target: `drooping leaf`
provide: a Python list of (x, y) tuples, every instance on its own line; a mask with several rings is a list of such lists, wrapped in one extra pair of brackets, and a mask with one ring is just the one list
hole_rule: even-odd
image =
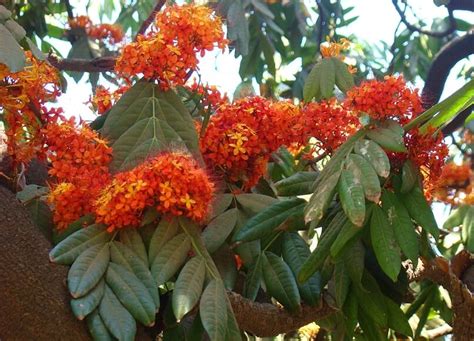
[(407, 152), (407, 150), (404, 143), (403, 134), (398, 134), (391, 129), (379, 127), (372, 129), (367, 132), (367, 137), (368, 137), (386, 150), (396, 152)]
[(227, 317), (226, 293), (222, 281), (217, 279), (212, 279), (207, 285), (201, 297), (199, 308), (201, 319), (204, 327), (212, 341), (217, 341), (224, 340), (226, 335)]
[(128, 270), (134, 273), (137, 277), (145, 286), (148, 290), (153, 299), (155, 304), (156, 310), (158, 310), (160, 306), (160, 300), (158, 292), (158, 287), (155, 281), (152, 276), (150, 271), (145, 263), (130, 249), (128, 247), (117, 241), (113, 241), (110, 246), (111, 256), (111, 261), (122, 266)]
[(376, 322), (371, 315), (370, 315), (359, 306), (358, 316), (359, 318), (359, 323), (365, 337), (365, 339), (372, 341), (384, 341), (387, 339), (386, 336), (382, 331), (380, 326)]
[(240, 229), (236, 233), (233, 238), (236, 241), (250, 241), (262, 238), (275, 230), (290, 217), (297, 215), (302, 215), (306, 202), (304, 199), (298, 198), (293, 198), (287, 200), (279, 201), (269, 206), (253, 217)]
[(151, 273), (158, 286), (164, 283), (175, 274), (187, 258), (191, 243), (189, 239), (185, 233), (179, 234), (169, 241), (163, 247), (159, 252), (151, 265)]
[(362, 279), (362, 275), (365, 267), (365, 249), (364, 245), (360, 239), (348, 246), (344, 253), (343, 257), (343, 261), (346, 270), (353, 283), (360, 285)]
[(321, 74), (320, 70), (322, 65), (318, 62), (311, 70), (308, 75), (305, 81), (303, 89), (303, 98), (305, 102), (310, 102), (314, 98), (319, 99), (321, 94), (320, 82)]
[(388, 157), (382, 148), (378, 144), (373, 141), (365, 139), (357, 142), (354, 148), (355, 152), (360, 155), (367, 159), (371, 164), (379, 176), (385, 178), (389, 176), (390, 170), (390, 163)]
[(362, 232), (361, 228), (356, 226), (351, 222), (348, 219), (335, 239), (330, 248), (330, 252), (331, 256), (335, 259), (339, 257), (341, 253), (343, 253), (344, 249), (349, 242)]
[(241, 0), (233, 0), (227, 12), (228, 39), (235, 41), (236, 51), (236, 57), (240, 55), (245, 56), (249, 53), (249, 46), (250, 34), (247, 20), (245, 14), (244, 6)]
[(103, 135), (112, 143), (113, 153), (113, 160), (110, 168), (115, 171), (131, 168), (151, 155), (168, 148), (173, 144), (177, 145), (181, 144), (194, 154), (199, 156), (198, 140), (192, 117), (179, 97), (173, 90), (163, 91), (152, 82), (140, 81), (127, 91), (110, 111), (102, 129)]
[(8, 29), (4, 25), (0, 24), (0, 63), (4, 64), (8, 67), (11, 72), (16, 72), (20, 71), (24, 68), (25, 64), (25, 56), (24, 52), (21, 47)]
[(112, 237), (106, 230), (105, 225), (95, 224), (85, 228), (81, 229), (68, 237), (54, 247), (49, 254), (50, 261), (55, 263), (68, 265), (73, 263), (76, 258), (84, 251), (90, 247), (99, 244), (104, 244)]
[(104, 280), (100, 280), (98, 284), (88, 293), (84, 296), (76, 299), (71, 299), (71, 307), (74, 314), (79, 320), (82, 320), (93, 311), (97, 308), (104, 294), (105, 284)]
[(469, 206), (469, 208), (465, 214), (462, 225), (461, 236), (466, 249), (470, 252), (474, 252), (474, 206)]
[(419, 254), (419, 244), (418, 235), (412, 222), (409, 214), (407, 210), (394, 193), (387, 190), (385, 190), (382, 195), (382, 206), (387, 216), (389, 224), (393, 229), (398, 244), (403, 252), (413, 263), (416, 266)]
[(151, 238), (149, 248), (148, 256), (149, 264), (152, 264), (157, 255), (161, 250), (165, 244), (175, 236), (178, 232), (179, 227), (176, 219), (168, 219), (168, 217), (163, 217), (160, 221)]
[(385, 298), (381, 292), (380, 289), (375, 280), (371, 275), (364, 271), (363, 278), (363, 288), (357, 286), (353, 286), (353, 287), (359, 306), (365, 314), (371, 317), (378, 325), (383, 327), (387, 326), (388, 318), (387, 309), (385, 305)]
[(324, 100), (333, 96), (334, 87), (336, 80), (336, 68), (332, 58), (325, 58), (320, 61), (321, 66), (320, 67), (320, 85), (321, 96)]
[(68, 273), (68, 287), (71, 294), (74, 298), (81, 297), (87, 293), (99, 283), (107, 268), (110, 257), (109, 245), (108, 244), (98, 244), (89, 248), (79, 255), (72, 265)]
[(335, 81), (338, 88), (344, 93), (354, 86), (354, 76), (349, 72), (348, 65), (347, 65), (339, 59), (337, 58), (332, 58), (335, 68)]
[(131, 313), (133, 317), (146, 326), (150, 326), (154, 325), (155, 319), (156, 307), (153, 299), (147, 288), (145, 286), (134, 274), (122, 266), (114, 263), (110, 263), (107, 270), (106, 277), (106, 281), (108, 285), (125, 308)]
[(286, 308), (291, 311), (295, 311), (298, 310), (301, 302), (301, 298), (298, 289), (295, 278), (288, 265), (278, 256), (272, 253), (265, 251), (262, 255), (262, 262), (263, 276), (268, 293), (282, 304)]
[(262, 264), (262, 258), (260, 255), (255, 262), (251, 266), (249, 270), (245, 279), (243, 291), (243, 296), (253, 301), (256, 299), (261, 283), (263, 277)]
[(231, 306), (228, 302), (227, 305), (227, 318), (226, 335), (225, 340), (228, 341), (242, 341), (242, 337), (233, 311)]
[(338, 185), (338, 191), (342, 206), (350, 221), (355, 225), (360, 227), (363, 225), (365, 218), (365, 200), (363, 187), (360, 181), (351, 171), (343, 170), (340, 177)]
[(415, 166), (411, 160), (407, 160), (404, 164), (402, 168), (402, 185), (400, 190), (402, 193), (406, 193), (410, 192), (417, 182), (418, 176)]
[(463, 220), (466, 214), (469, 209), (469, 205), (463, 205), (457, 208), (458, 209), (453, 210), (443, 225), (443, 228), (448, 229), (459, 226), (463, 223)]
[(174, 315), (179, 322), (198, 302), (203, 288), (206, 271), (205, 261), (202, 257), (196, 256), (187, 262), (181, 271), (175, 284), (172, 296), (172, 303)]
[(355, 327), (357, 326), (358, 320), (358, 303), (355, 294), (349, 294), (346, 299), (342, 310), (344, 315), (345, 321), (345, 326), (346, 332), (350, 337), (353, 335)]
[[(297, 276), (306, 260), (311, 254), (309, 247), (303, 238), (296, 233), (285, 233), (283, 237), (282, 254), (283, 258), (290, 268), (295, 276)], [(300, 294), (304, 302), (310, 305), (314, 305), (318, 303), (321, 292), (320, 273), (315, 273), (303, 284), (297, 283)]]
[(232, 202), (234, 198), (233, 194), (228, 193), (224, 193), (226, 194), (218, 194), (216, 195), (212, 205), (212, 212), (210, 215), (210, 219), (212, 219), (220, 215), (225, 212)]
[(96, 309), (89, 315), (88, 315), (86, 319), (89, 331), (95, 341), (113, 341), (113, 338), (99, 314), (98, 309)]
[(245, 194), (240, 194), (235, 197), (238, 202), (243, 208), (246, 211), (252, 214), (256, 214), (272, 204), (278, 202), (278, 199), (268, 196), (260, 194), (252, 193), (243, 193)]
[(279, 196), (292, 196), (309, 194), (313, 192), (313, 186), (315, 181), (318, 176), (318, 172), (297, 172), (289, 177), (281, 180), (276, 183), (275, 184)]
[(235, 256), (234, 252), (230, 248), (227, 244), (223, 244), (212, 256), (212, 258), (216, 266), (220, 276), (224, 283), (226, 290), (233, 290), (237, 279), (238, 273)]
[(222, 245), (233, 230), (236, 224), (237, 220), (237, 208), (232, 209), (228, 210), (216, 217), (207, 225), (202, 234), (202, 238), (205, 245), (210, 254), (214, 252)]
[(142, 238), (136, 229), (128, 228), (129, 229), (124, 229), (120, 231), (119, 236), (120, 234), (120, 240), (123, 244), (129, 248), (137, 255), (148, 265), (148, 258), (146, 250), (145, 245)]
[(120, 341), (133, 341), (136, 333), (136, 323), (134, 318), (120, 302), (110, 287), (106, 284), (104, 295), (99, 306), (100, 317), (110, 333), (117, 339)]
[(413, 332), (409, 323), (407, 317), (397, 304), (387, 297), (385, 301), (385, 306), (387, 307), (388, 317), (388, 326), (392, 329), (408, 337), (413, 337)]
[(361, 156), (357, 154), (349, 154), (346, 164), (347, 169), (352, 172), (355, 178), (359, 180), (362, 185), (366, 198), (371, 201), (376, 203), (379, 201), (381, 193), (381, 188), (379, 179), (375, 170), (372, 166), (366, 159)]
[(333, 280), (335, 292), (336, 305), (340, 308), (342, 308), (350, 289), (351, 284), (351, 280), (343, 262), (339, 262), (335, 264), (333, 276)]

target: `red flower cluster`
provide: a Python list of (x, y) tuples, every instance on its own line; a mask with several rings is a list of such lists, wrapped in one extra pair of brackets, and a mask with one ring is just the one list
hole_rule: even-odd
[(102, 24), (94, 25), (88, 16), (79, 16), (69, 20), (69, 25), (71, 29), (76, 29), (80, 28), (85, 30), (86, 34), (91, 38), (99, 40), (107, 41), (109, 44), (113, 45), (122, 41), (124, 37), (123, 31), (119, 25), (109, 24)]
[(184, 85), (188, 72), (196, 70), (198, 62), (197, 54), (202, 56), (207, 52), (217, 47), (224, 49), (228, 41), (224, 38), (221, 19), (213, 14), (212, 10), (204, 6), (191, 5), (167, 7), (164, 11), (158, 13), (155, 22), (155, 28), (145, 36), (139, 36), (136, 42), (126, 45), (116, 63), (115, 70), (126, 77), (130, 77), (140, 74), (149, 79), (159, 79), (161, 88), (165, 89), (175, 85)]
[(384, 120), (390, 118), (395, 119), (403, 125), (423, 111), (420, 98), (418, 91), (409, 89), (402, 76), (385, 76), (383, 81), (373, 80), (366, 81), (348, 91), (346, 100), (344, 101), (344, 105), (347, 109), (358, 113), (358, 115), (366, 113), (372, 118), (378, 120)]
[(4, 64), (0, 64), (0, 109), (4, 114), (4, 121), (6, 125), (7, 145), (7, 151), (13, 159), (13, 164), (25, 163), (36, 157), (44, 157), (43, 137), (40, 133), (42, 125), (55, 120), (60, 113), (55, 110), (47, 110), (44, 106), (46, 102), (53, 101), (60, 93), (58, 72), (47, 62), (38, 60), (32, 56), (31, 51), (26, 51), (26, 65), (23, 71), (15, 72), (10, 72)]
[(470, 164), (466, 164), (458, 165), (452, 162), (445, 164), (442, 170), (442, 173), (438, 181), (435, 185), (434, 192), (434, 196), (436, 200), (442, 201), (453, 205), (457, 205), (461, 203), (466, 203), (466, 200), (472, 200), (472, 185), (471, 180), (473, 177), (473, 173)]
[(103, 186), (108, 182), (110, 177), (108, 167), (111, 160), (112, 149), (107, 146), (106, 142), (98, 137), (97, 133), (86, 126), (77, 129), (72, 120), (61, 124), (48, 124), (44, 130), (47, 140), (49, 155), (52, 165), (48, 173), (57, 180), (57, 184), (52, 186), (48, 201), (53, 206), (54, 214), (53, 218), (58, 229), (66, 228), (69, 224), (83, 215), (92, 212), (92, 203)]
[(212, 86), (199, 84), (195, 81), (191, 86), (184, 86), (189, 90), (197, 94), (200, 96), (200, 102), (204, 110), (214, 110), (223, 105), (229, 102), (227, 94), (222, 95), (216, 86)]
[(171, 214), (177, 216), (183, 215), (197, 221), (201, 221), (207, 216), (210, 204), (213, 198), (214, 186), (207, 175), (189, 155), (177, 152), (169, 152), (158, 155), (129, 171), (115, 175), (111, 183), (103, 189), (94, 204), (97, 221), (106, 224), (110, 233), (116, 228), (135, 227), (139, 225), (141, 216), (145, 207), (155, 206), (158, 212)]
[(98, 114), (101, 115), (110, 109), (121, 97), (130, 87), (129, 85), (121, 86), (116, 91), (111, 92), (103, 86), (98, 85), (96, 89), (95, 94), (91, 100), (92, 105), (96, 109)]

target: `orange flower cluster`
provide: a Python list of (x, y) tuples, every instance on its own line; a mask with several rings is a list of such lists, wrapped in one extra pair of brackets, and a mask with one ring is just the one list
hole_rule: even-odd
[(109, 89), (99, 85), (96, 89), (95, 94), (91, 100), (92, 105), (96, 109), (98, 114), (101, 115), (110, 109), (121, 97), (130, 87), (129, 85), (121, 86), (116, 90), (110, 93)]
[(201, 221), (207, 216), (210, 204), (213, 198), (214, 186), (207, 175), (189, 155), (177, 152), (168, 152), (159, 155), (128, 171), (115, 175), (111, 183), (103, 189), (94, 204), (97, 221), (106, 224), (110, 233), (117, 228), (139, 226), (141, 216), (145, 207), (155, 206), (157, 211), (164, 214), (169, 213), (176, 216), (182, 215), (197, 221)]
[(229, 101), (226, 93), (222, 95), (216, 86), (212, 86), (199, 84), (195, 81), (192, 85), (185, 87), (189, 90), (199, 95), (201, 104), (204, 110), (214, 110), (224, 104), (228, 103)]
[(146, 35), (138, 37), (137, 41), (126, 45), (116, 63), (115, 71), (126, 77), (130, 77), (141, 74), (148, 79), (159, 79), (161, 88), (166, 89), (171, 86), (184, 84), (188, 73), (197, 69), (198, 61), (197, 54), (202, 56), (207, 52), (217, 47), (224, 49), (228, 41), (224, 38), (221, 19), (213, 14), (212, 10), (204, 6), (191, 5), (171, 6), (157, 14), (154, 29)]
[(408, 88), (402, 76), (385, 76), (383, 81), (375, 80), (366, 81), (348, 91), (346, 100), (344, 101), (344, 105), (348, 110), (352, 110), (360, 114), (366, 113), (372, 118), (378, 120), (384, 120), (390, 118), (395, 119), (402, 124), (407, 122), (414, 117), (423, 111), (420, 97), (417, 90), (412, 90)]
[(473, 177), (473, 173), (470, 164), (467, 163), (460, 165), (450, 162), (443, 167), (442, 173), (438, 181), (435, 185), (434, 194), (435, 199), (441, 201), (454, 205), (465, 203), (466, 199), (472, 199), (472, 185), (471, 181)]
[(48, 124), (44, 130), (46, 135), (51, 166), (49, 174), (57, 179), (57, 184), (52, 186), (48, 201), (53, 206), (54, 214), (53, 219), (58, 229), (66, 228), (69, 224), (83, 215), (92, 212), (92, 203), (103, 186), (108, 183), (110, 178), (108, 166), (111, 160), (112, 149), (107, 146), (106, 142), (98, 137), (97, 133), (85, 125), (80, 128), (75, 127), (73, 120), (60, 124)]
[(124, 37), (124, 33), (119, 25), (111, 24), (102, 24), (94, 25), (88, 16), (79, 16), (69, 20), (69, 25), (71, 29), (83, 29), (89, 37), (94, 39), (106, 41), (111, 45), (113, 45), (122, 41)]
[(36, 157), (43, 157), (44, 151), (42, 147), (43, 143), (43, 137), (40, 133), (42, 125), (56, 119), (58, 112), (54, 110), (47, 110), (44, 106), (45, 102), (53, 101), (60, 94), (59, 85), (59, 77), (57, 71), (47, 62), (38, 60), (32, 56), (31, 51), (26, 51), (26, 65), (23, 71), (15, 72), (10, 72), (5, 65), (0, 64), (0, 109), (4, 114), (4, 122), (6, 123), (7, 151), (12, 156), (14, 164), (25, 163)]
[(331, 42), (329, 37), (328, 35), (326, 43), (321, 44), (320, 47), (320, 51), (323, 58), (328, 58), (335, 57), (340, 58), (341, 56), (341, 52), (345, 50), (348, 50), (350, 46), (350, 41), (344, 38), (340, 39), (339, 42)]

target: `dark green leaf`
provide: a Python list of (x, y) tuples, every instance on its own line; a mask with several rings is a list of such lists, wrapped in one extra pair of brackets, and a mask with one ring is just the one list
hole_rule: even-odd
[(119, 234), (120, 240), (123, 244), (132, 250), (135, 254), (141, 258), (146, 265), (148, 265), (148, 259), (146, 249), (143, 240), (139, 234), (136, 229), (129, 228), (121, 230)]
[(279, 201), (278, 199), (268, 196), (260, 194), (250, 193), (243, 193), (245, 194), (240, 194), (235, 197), (240, 205), (242, 206), (244, 210), (252, 214), (257, 214), (265, 208)]
[(383, 327), (387, 325), (388, 321), (387, 310), (385, 304), (385, 298), (381, 292), (379, 287), (375, 279), (366, 272), (364, 272), (363, 279), (363, 286), (365, 289), (357, 286), (353, 286), (353, 289), (356, 295), (359, 306), (365, 314), (371, 317), (378, 325)]
[(309, 194), (313, 192), (313, 186), (318, 174), (317, 172), (297, 172), (289, 177), (281, 180), (276, 183), (275, 184), (279, 196), (293, 196), (300, 195)]
[(71, 299), (71, 307), (74, 314), (79, 320), (82, 320), (93, 311), (97, 308), (104, 294), (105, 284), (104, 280), (100, 280), (98, 284), (88, 293), (84, 296), (76, 299)]
[(24, 51), (10, 32), (4, 25), (0, 24), (0, 63), (4, 64), (8, 67), (11, 72), (16, 72), (20, 71), (24, 68), (25, 64), (25, 58)]
[(263, 275), (262, 268), (262, 258), (263, 257), (259, 256), (254, 264), (252, 264), (249, 270), (245, 279), (243, 291), (243, 296), (253, 301), (256, 299), (261, 283)]
[(227, 290), (233, 290), (237, 279), (238, 273), (234, 252), (231, 250), (227, 244), (223, 244), (212, 256), (214, 262)]
[(332, 97), (333, 95), (334, 86), (336, 81), (336, 68), (332, 58), (325, 58), (320, 61), (321, 66), (320, 67), (320, 89), (322, 98), (324, 99)]
[(359, 179), (355, 177), (353, 173), (347, 170), (343, 170), (340, 177), (338, 185), (338, 189), (339, 195), (343, 209), (346, 214), (351, 222), (355, 225), (360, 227), (363, 225), (365, 218), (365, 202), (364, 191)]
[(418, 179), (418, 174), (417, 170), (415, 166), (411, 160), (407, 160), (404, 164), (402, 170), (402, 185), (400, 190), (402, 193), (406, 193), (410, 192), (415, 185)]
[(357, 285), (361, 284), (362, 276), (365, 266), (365, 249), (364, 245), (360, 239), (351, 244), (353, 245), (348, 246), (344, 253), (343, 258), (343, 262), (348, 274), (352, 281)]
[(99, 307), (100, 316), (106, 327), (114, 337), (120, 341), (133, 341), (136, 333), (136, 322), (132, 315), (124, 308), (110, 287), (106, 284), (104, 296)]
[(347, 220), (343, 226), (336, 239), (332, 244), (330, 248), (330, 254), (334, 259), (338, 258), (348, 243), (354, 238), (362, 232), (362, 228), (356, 226), (351, 222)]
[(202, 238), (205, 245), (210, 254), (214, 252), (222, 245), (233, 230), (236, 224), (237, 218), (237, 214), (238, 210), (234, 208), (227, 211), (216, 217), (207, 225), (202, 234)]
[(89, 331), (95, 341), (114, 341), (112, 336), (105, 325), (97, 309), (87, 316), (87, 319), (86, 319)]
[(229, 193), (224, 193), (226, 194), (217, 194), (212, 204), (212, 212), (210, 216), (210, 219), (212, 219), (219, 215), (220, 215), (225, 212), (232, 202), (233, 198), (234, 200), (234, 195), (233, 195)]
[(474, 252), (474, 206), (471, 205), (465, 214), (462, 225), (461, 236), (463, 241), (465, 245), (466, 250), (470, 252)]
[(333, 280), (335, 288), (335, 295), (336, 303), (339, 308), (342, 308), (349, 292), (350, 287), (351, 283), (351, 280), (345, 267), (343, 262), (339, 262), (335, 264), (333, 276)]
[(347, 65), (339, 59), (333, 57), (332, 60), (334, 64), (335, 68), (335, 81), (338, 88), (344, 93), (354, 86), (354, 76), (349, 72), (348, 65)]
[(359, 180), (362, 185), (365, 195), (367, 199), (373, 202), (378, 203), (381, 193), (381, 188), (379, 179), (375, 170), (369, 162), (363, 157), (357, 154), (349, 154), (346, 164), (347, 169), (352, 172), (355, 178)]
[(212, 279), (206, 287), (202, 295), (200, 302), (200, 314), (203, 325), (209, 336), (212, 341), (217, 341), (224, 340), (226, 335), (227, 320), (228, 318), (227, 313), (226, 294), (224, 286), (221, 280)]
[(152, 264), (155, 259), (157, 254), (161, 251), (165, 244), (175, 236), (178, 232), (179, 227), (177, 219), (170, 219), (167, 217), (163, 217), (154, 232), (151, 239), (150, 243), (148, 256), (149, 264)]
[(408, 321), (408, 319), (404, 313), (397, 304), (388, 298), (386, 298), (385, 303), (386, 308), (387, 306), (388, 318), (388, 326), (392, 329), (408, 337), (412, 337), (413, 332)]
[(305, 102), (310, 102), (314, 98), (319, 99), (321, 92), (320, 84), (321, 72), (321, 64), (317, 63), (311, 70), (306, 79), (304, 84), (303, 91), (303, 98)]
[(376, 143), (370, 140), (361, 140), (356, 143), (354, 149), (356, 153), (362, 156), (368, 160), (374, 168), (378, 175), (384, 178), (388, 177), (390, 170), (390, 163), (388, 158), (386, 154), (382, 148)]
[(402, 134), (398, 134), (392, 130), (385, 128), (380, 127), (369, 130), (367, 133), (368, 137), (386, 150), (396, 152), (407, 152), (404, 142), (403, 136)]

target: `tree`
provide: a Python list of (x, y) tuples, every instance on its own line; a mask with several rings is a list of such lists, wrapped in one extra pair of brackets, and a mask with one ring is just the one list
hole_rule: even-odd
[[(1, 173), (21, 204), (5, 189), (0, 189), (2, 222), (1, 254), (3, 315), (9, 317), (0, 324), (0, 336), (7, 339), (87, 339), (84, 325), (71, 319), (85, 320), (93, 339), (143, 339), (160, 335), (165, 339), (204, 338), (219, 340), (297, 333), (297, 329), (315, 321), (320, 328), (318, 338), (344, 338), (433, 337), (452, 333), (458, 340), (471, 340), (474, 336), (473, 260), (474, 232), (471, 180), (472, 134), (469, 127), (474, 95), (472, 80), (441, 103), (437, 103), (451, 66), (471, 53), (471, 30), (461, 36), (463, 22), (454, 17), (453, 11), (473, 9), (461, 0), (442, 4), (448, 10), (447, 28), (427, 30), (407, 19), (408, 4), (392, 1), (407, 31), (395, 37), (392, 62), (356, 56), (358, 71), (344, 56), (353, 53), (350, 41), (336, 33), (354, 20), (340, 2), (318, 1), (314, 10), (299, 2), (211, 1), (208, 6), (167, 4), (163, 1), (132, 2), (121, 7), (117, 24), (95, 24), (86, 16), (76, 16), (69, 2), (4, 3), (0, 8), (0, 106), (7, 147)], [(231, 102), (214, 87), (187, 80), (198, 71), (198, 55), (230, 45), (241, 58), (240, 73), (243, 81)], [(90, 100), (99, 116), (89, 124), (71, 119), (53, 104), (65, 86), (61, 70), (78, 80), (87, 74), (96, 95)], [(294, 80), (278, 82), (275, 54), (280, 56), (282, 66), (301, 56), (302, 68)], [(433, 200), (448, 203), (454, 210), (441, 230), (438, 226), (430, 204)], [(68, 39), (72, 46), (67, 58), (57, 56), (46, 37)], [(401, 76), (386, 75), (397, 71), (426, 81), (421, 97)], [(446, 161), (449, 152), (441, 131), (451, 134), (461, 165)], [(66, 30), (48, 23), (50, 13), (69, 18)], [(64, 328), (58, 331), (45, 320), (42, 303)], [(418, 72), (406, 68), (407, 46), (411, 46), (410, 62), (420, 66)], [(52, 245), (49, 261), (71, 267), (67, 270), (48, 264), (46, 238)], [(131, 32), (134, 40), (118, 49), (124, 31)], [(113, 92), (99, 84), (99, 74), (117, 89)], [(254, 96), (250, 80), (260, 83), (262, 96)], [(102, 2), (105, 16), (114, 8), (114, 1)], [(317, 12), (316, 25), (308, 25), (310, 9)], [(71, 302), (66, 301), (62, 281), (66, 279)], [(418, 322), (410, 325), (409, 318), (416, 314)], [(440, 290), (441, 285), (450, 294), (448, 299)], [(25, 315), (29, 328), (21, 328)], [(368, 80), (369, 73), (383, 77)], [(227, 26), (226, 40), (221, 19)], [(430, 65), (426, 56), (435, 55)], [(35, 287), (34, 295), (24, 294)], [(436, 328), (427, 328), (436, 319)]]

